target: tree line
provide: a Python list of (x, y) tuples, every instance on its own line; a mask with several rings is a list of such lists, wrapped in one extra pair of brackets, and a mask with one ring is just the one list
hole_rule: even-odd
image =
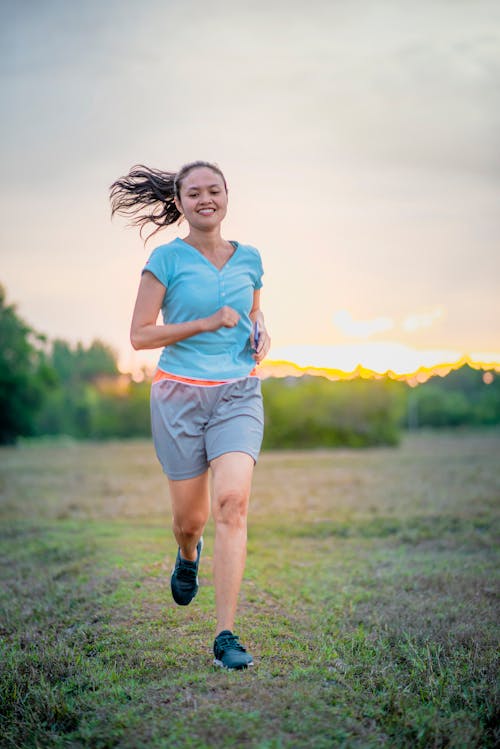
[[(132, 377), (119, 373), (115, 351), (104, 342), (97, 340), (86, 346), (58, 339), (49, 341), (20, 318), (14, 305), (7, 303), (4, 289), (0, 285), (0, 444), (14, 443), (18, 437), (36, 437), (65, 435), (78, 439), (101, 439), (150, 436), (149, 397), (150, 382), (135, 382)], [(397, 444), (404, 428), (499, 425), (500, 421), (500, 376), (465, 366), (443, 378), (435, 377), (416, 387), (386, 378), (370, 380), (359, 379), (332, 382), (321, 377), (269, 379), (262, 383), (266, 417), (264, 448), (295, 448)]]

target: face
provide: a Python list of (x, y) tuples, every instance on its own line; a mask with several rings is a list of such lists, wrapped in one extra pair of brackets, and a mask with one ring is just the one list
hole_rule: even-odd
[(177, 207), (192, 227), (202, 231), (214, 228), (220, 224), (226, 215), (228, 198), (224, 182), (221, 176), (208, 167), (200, 167), (192, 170), (183, 178), (180, 189), (180, 196), (175, 200)]

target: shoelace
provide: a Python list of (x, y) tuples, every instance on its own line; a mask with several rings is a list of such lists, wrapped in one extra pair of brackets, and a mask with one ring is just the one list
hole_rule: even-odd
[(196, 579), (196, 569), (182, 565), (180, 565), (176, 571), (176, 575), (177, 579), (187, 582), (191, 582)]
[(239, 638), (235, 635), (230, 635), (228, 634), (217, 637), (217, 645), (220, 650), (224, 651), (229, 649), (236, 650), (243, 652), (246, 652), (246, 648), (242, 646), (239, 642)]

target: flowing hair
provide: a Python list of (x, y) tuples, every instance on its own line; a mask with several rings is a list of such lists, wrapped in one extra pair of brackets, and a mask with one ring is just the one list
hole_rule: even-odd
[(143, 165), (137, 165), (132, 168), (127, 175), (116, 180), (110, 187), (111, 217), (116, 213), (130, 217), (130, 225), (140, 227), (140, 236), (143, 237), (143, 230), (148, 224), (152, 224), (156, 227), (148, 235), (144, 241), (146, 242), (161, 229), (183, 219), (175, 203), (175, 198), (179, 198), (183, 180), (191, 170), (202, 167), (209, 168), (222, 178), (227, 193), (227, 186), (225, 178), (219, 167), (215, 164), (205, 161), (198, 160), (185, 165), (177, 172), (169, 172), (151, 168)]

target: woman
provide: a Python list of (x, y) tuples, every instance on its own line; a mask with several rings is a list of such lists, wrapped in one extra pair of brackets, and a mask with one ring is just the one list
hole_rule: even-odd
[[(227, 212), (228, 195), (225, 177), (216, 165), (201, 160), (184, 165), (176, 174), (137, 166), (111, 186), (112, 213), (131, 214), (133, 223), (143, 228), (150, 222), (156, 227), (152, 233), (183, 218), (188, 222), (188, 235), (157, 247), (144, 265), (131, 325), (131, 342), (135, 349), (163, 348), (151, 393), (152, 432), (157, 455), (169, 482), (173, 516), (173, 531), (179, 547), (171, 579), (172, 596), (178, 605), (188, 605), (198, 592), (198, 570), (203, 543), (202, 534), (210, 512), (209, 469), (212, 473), (212, 509), (215, 525), (213, 564), (216, 605), (214, 664), (234, 670), (253, 665), (253, 659), (232, 632), (246, 555), (247, 514), (253, 469), (259, 453), (263, 431), (263, 414), (260, 384), (253, 367), (265, 358), (271, 344), (260, 308), (262, 265), (256, 248), (221, 238), (221, 224)], [(156, 324), (161, 309), (164, 324)]]

